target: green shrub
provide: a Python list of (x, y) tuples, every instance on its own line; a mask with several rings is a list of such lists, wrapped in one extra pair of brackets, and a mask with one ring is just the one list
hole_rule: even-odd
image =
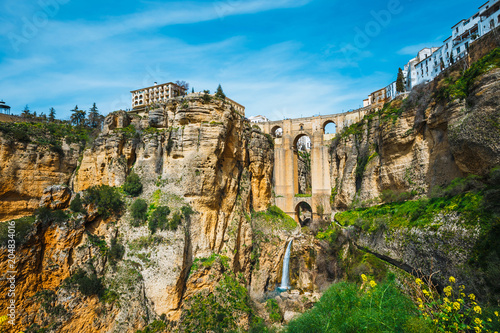
[(228, 273), (224, 273), (223, 277), (216, 286), (213, 292), (202, 291), (196, 294), (187, 300), (185, 309), (182, 313), (180, 323), (180, 332), (197, 332), (201, 333), (210, 332), (232, 332), (237, 330), (238, 324), (243, 316), (251, 316), (253, 312), (250, 305), (250, 298), (247, 289), (237, 281), (237, 279)]
[(123, 186), (123, 191), (129, 195), (134, 196), (134, 197), (139, 195), (142, 191), (143, 186), (139, 177), (136, 173), (132, 172), (132, 173), (128, 175), (125, 182)]
[(182, 215), (186, 218), (189, 218), (194, 212), (194, 210), (188, 205), (184, 205), (186, 206), (181, 207), (181, 211)]
[(116, 188), (111, 187), (106, 185), (101, 185), (97, 186), (94, 186), (87, 189), (84, 199), (84, 204), (94, 204), (97, 208), (98, 214), (106, 218), (114, 214), (118, 214), (121, 210), (123, 206), (123, 202), (119, 193)]
[(378, 332), (405, 332), (405, 327), (409, 320), (417, 317), (417, 310), (410, 300), (399, 291), (392, 279), (379, 285), (370, 280), (371, 285), (365, 282), (361, 288), (357, 284), (345, 282), (333, 284), (323, 295), (318, 303), (311, 309), (291, 322), (287, 328), (287, 332)]
[(174, 213), (172, 217), (167, 223), (165, 227), (169, 230), (177, 230), (178, 227), (181, 223), (182, 222), (180, 214), (176, 212), (177, 213)]
[(132, 225), (136, 227), (142, 225), (147, 219), (147, 214), (148, 206), (145, 200), (143, 199), (136, 199), (132, 205), (131, 206), (131, 214), (133, 219), (132, 224)]
[(282, 321), (283, 317), (278, 304), (276, 300), (274, 299), (268, 299), (265, 306), (267, 311), (269, 315), (269, 318), (272, 323), (278, 323)]
[(70, 205), (70, 209), (74, 212), (81, 213), (85, 213), (85, 209), (84, 209), (80, 194), (78, 193), (72, 201)]
[(56, 210), (54, 211), (47, 207), (41, 207), (36, 210), (35, 211), (36, 218), (44, 224), (48, 224), (53, 222), (58, 223), (68, 220), (68, 216), (64, 211), (60, 210)]
[[(26, 241), (26, 235), (32, 230), (35, 220), (35, 216), (29, 216), (25, 217), (13, 220), (14, 230), (15, 230), (14, 237), (15, 242), (18, 246)], [(9, 226), (11, 226), (11, 221), (5, 222), (0, 223), (0, 246), (8, 246), (8, 240), (10, 239), (9, 234)]]
[(113, 266), (116, 265), (116, 262), (122, 259), (124, 255), (125, 251), (125, 249), (123, 245), (122, 244), (118, 242), (116, 238), (112, 238), (111, 240), (111, 244), (110, 248), (108, 252), (108, 257), (110, 261)]
[(168, 206), (161, 206), (159, 207), (158, 207), (154, 210), (149, 218), (148, 226), (152, 233), (155, 233), (157, 229), (163, 230), (164, 229), (168, 227), (169, 223), (168, 218), (169, 213), (170, 215), (170, 210)]
[(102, 283), (102, 279), (97, 277), (95, 270), (92, 266), (92, 271), (89, 275), (81, 268), (76, 271), (71, 277), (67, 278), (64, 282), (65, 285), (70, 287), (75, 286), (83, 295), (88, 296), (96, 295), (100, 297), (104, 294), (104, 287)]
[(298, 225), (296, 221), (285, 213), (277, 206), (273, 205), (268, 208), (267, 211), (259, 212), (253, 212), (252, 215), (253, 218), (263, 218), (267, 222), (278, 228), (287, 230), (291, 230), (295, 229)]
[(148, 325), (142, 330), (138, 330), (134, 333), (154, 333), (165, 332), (165, 330), (167, 327), (166, 323), (160, 320), (154, 320), (153, 322)]

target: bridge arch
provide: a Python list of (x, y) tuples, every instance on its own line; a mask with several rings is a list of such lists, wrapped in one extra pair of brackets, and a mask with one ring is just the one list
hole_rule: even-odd
[(272, 137), (277, 138), (278, 138), (282, 137), (283, 133), (283, 130), (281, 126), (277, 125), (271, 129), (271, 133), (270, 133)]
[(313, 212), (312, 208), (309, 203), (305, 201), (301, 201), (296, 205), (295, 210), (295, 219), (300, 225), (301, 226), (309, 226), (313, 219)]
[(323, 130), (323, 134), (336, 134), (337, 130), (337, 124), (332, 120), (326, 120), (323, 124), (322, 128)]
[(300, 139), (304, 137), (308, 137), (311, 142), (311, 146), (312, 144), (312, 140), (313, 136), (309, 133), (305, 131), (302, 131), (302, 132), (296, 135), (293, 142), (293, 148), (294, 150), (298, 150), (298, 149), (297, 145)]

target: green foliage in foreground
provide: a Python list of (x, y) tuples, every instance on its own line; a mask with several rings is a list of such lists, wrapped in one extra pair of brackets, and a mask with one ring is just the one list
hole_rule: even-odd
[(84, 204), (94, 204), (97, 208), (98, 214), (103, 216), (105, 218), (110, 216), (113, 214), (118, 214), (121, 210), (124, 204), (120, 195), (116, 188), (111, 187), (106, 185), (101, 185), (97, 186), (93, 186), (88, 189), (84, 198)]
[(284, 229), (290, 231), (295, 229), (298, 225), (294, 219), (293, 219), (276, 206), (273, 205), (268, 208), (267, 211), (259, 212), (252, 212), (252, 218), (261, 218), (265, 220), (269, 224), (275, 227), (280, 229)]
[(136, 333), (153, 333), (164, 332), (167, 327), (167, 326), (164, 322), (159, 320), (156, 320), (154, 321), (143, 329), (144, 330), (137, 330)]
[[(357, 284), (345, 282), (334, 284), (324, 293), (320, 300), (313, 308), (288, 324), (287, 332), (291, 333), (353, 332), (426, 332), (425, 327), (413, 324), (419, 320), (417, 309), (410, 299), (403, 295), (392, 280), (373, 286), (368, 285), (362, 288)], [(411, 329), (416, 326), (416, 330)]]

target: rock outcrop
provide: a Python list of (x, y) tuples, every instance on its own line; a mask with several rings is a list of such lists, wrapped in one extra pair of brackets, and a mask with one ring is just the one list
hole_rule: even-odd
[(53, 185), (67, 184), (78, 164), (78, 158), (81, 148), (78, 144), (62, 144), (62, 151), (52, 151), (48, 147), (32, 143), (27, 143), (11, 140), (0, 134), (0, 221), (3, 221), (29, 215), (37, 208), (46, 188)]
[[(356, 128), (355, 134), (344, 136), (335, 142), (331, 150), (331, 166), (332, 184), (335, 184), (334, 193), (333, 209), (345, 209), (355, 203), (366, 202), (369, 206), (385, 189), (397, 192), (413, 191), (419, 194), (426, 194), (436, 185), (446, 185), (453, 179), (471, 174), (484, 175), (493, 167), (500, 164), (500, 134), (498, 127), (500, 116), (498, 109), (500, 102), (500, 69), (494, 69), (476, 80), (467, 99), (457, 100), (447, 103), (432, 97), (445, 79), (437, 80), (426, 86), (416, 87), (405, 101), (395, 100), (386, 108), (367, 115), (361, 124), (355, 124)], [(395, 112), (402, 107), (405, 111), (398, 116), (391, 116), (391, 112)]]

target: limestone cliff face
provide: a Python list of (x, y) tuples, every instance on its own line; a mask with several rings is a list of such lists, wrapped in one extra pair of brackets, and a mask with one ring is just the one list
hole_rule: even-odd
[(0, 132), (0, 221), (11, 219), (31, 214), (38, 206), (41, 197), (45, 188), (52, 185), (68, 184), (74, 170), (76, 169), (81, 148), (78, 144), (62, 145), (62, 152), (54, 152), (46, 147), (31, 143), (18, 142), (7, 139)]
[[(383, 112), (375, 112), (368, 116), (362, 124), (358, 124), (355, 134), (348, 135), (335, 142), (331, 150), (331, 166), (332, 184), (335, 184), (333, 205), (333, 209), (345, 209), (355, 202), (375, 200), (385, 189), (399, 192), (412, 191), (422, 194), (427, 193), (434, 185), (445, 185), (455, 178), (471, 174), (484, 175), (491, 167), (500, 164), (500, 134), (498, 130), (500, 97), (500, 70), (495, 69), (477, 79), (467, 99), (443, 103), (431, 98), (439, 82), (414, 89), (406, 101), (406, 111), (396, 118), (385, 116)], [(391, 108), (400, 108), (403, 103), (400, 99), (391, 103)]]
[[(500, 122), (500, 69), (495, 69), (475, 79), (467, 99), (442, 102), (434, 97), (444, 81), (438, 80), (424, 87), (416, 87), (405, 101), (397, 100), (383, 110), (368, 115), (363, 122), (351, 128), (351, 135), (345, 135), (332, 145), (331, 156), (332, 184), (335, 184), (333, 206), (338, 212), (352, 206), (371, 206), (380, 202), (379, 196), (385, 189), (397, 192), (412, 192), (417, 195), (427, 195), (434, 186), (448, 185), (451, 180), (471, 174), (485, 175), (491, 168), (500, 165), (500, 132), (497, 127)], [(428, 275), (438, 271), (437, 282), (445, 284), (447, 276), (453, 276), (467, 284), (475, 294), (490, 295), (497, 302), (499, 297), (493, 291), (491, 280), (485, 273), (470, 265), (470, 261), (480, 238), (480, 226), (470, 228), (461, 214), (444, 212), (434, 218), (433, 224), (423, 227), (402, 228), (391, 230), (385, 228), (372, 232), (361, 232), (352, 237), (357, 246), (410, 272), (416, 271)], [(388, 114), (387, 110), (400, 108), (406, 102), (405, 111), (396, 117)]]
[[(159, 230), (153, 236), (146, 225), (136, 227), (131, 225), (132, 218), (127, 208), (120, 217), (109, 220), (96, 219), (90, 206), (88, 215), (73, 215), (68, 222), (39, 222), (24, 244), (19, 246), (19, 255), (23, 258), (18, 264), (19, 298), (17, 304), (25, 309), (19, 314), (19, 329), (26, 328), (32, 324), (43, 326), (49, 322), (57, 322), (57, 332), (134, 332), (164, 313), (165, 318), (174, 321), (179, 319), (184, 299), (205, 288), (211, 289), (217, 281), (209, 276), (209, 270), (189, 275), (192, 263), (197, 258), (205, 258), (214, 253), (229, 257), (231, 268), (234, 272), (243, 274), (247, 282), (252, 280), (254, 262), (251, 255), (254, 237), (250, 217), (251, 212), (265, 210), (272, 202), (273, 149), (271, 141), (263, 134), (249, 126), (248, 122), (228, 105), (216, 99), (207, 104), (198, 98), (171, 101), (164, 107), (139, 116), (122, 112), (113, 113), (106, 118), (103, 131), (84, 152), (80, 164), (76, 167), (77, 155), (72, 159), (73, 169), (68, 168), (63, 180), (51, 178), (42, 186), (67, 182), (71, 176), (70, 187), (76, 193), (97, 185), (121, 186), (132, 169), (139, 175), (144, 187), (140, 197), (153, 206), (168, 206), (174, 212), (179, 212), (181, 207), (189, 204), (196, 213), (185, 219), (177, 230)], [(96, 296), (85, 296), (71, 288), (58, 288), (64, 279), (76, 273), (80, 268), (103, 278), (105, 287), (118, 298), (105, 303)], [(113, 239), (124, 245), (124, 258), (112, 267), (100, 241), (96, 242), (95, 237), (100, 237), (109, 248)], [(41, 203), (45, 206), (57, 207), (64, 194), (47, 189)], [(58, 316), (43, 307), (38, 295), (51, 295), (50, 306), (64, 309), (64, 315)], [(33, 197), (33, 207), (38, 206), (43, 193), (43, 189)], [(12, 159), (12, 151), (3, 150), (7, 160)], [(126, 197), (126, 209), (135, 198)], [(31, 182), (22, 182), (16, 186), (30, 187)], [(40, 162), (39, 169), (48, 167)], [(56, 164), (45, 160), (47, 165)], [(2, 258), (8, 253), (3, 250)]]

